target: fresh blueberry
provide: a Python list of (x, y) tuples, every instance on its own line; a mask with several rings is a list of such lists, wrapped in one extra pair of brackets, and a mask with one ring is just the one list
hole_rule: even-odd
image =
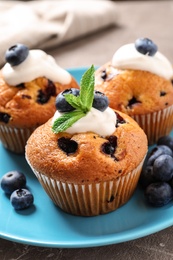
[(8, 172), (2, 177), (1, 182), (1, 188), (3, 189), (5, 193), (10, 194), (15, 190), (21, 188), (25, 187), (26, 183), (26, 179), (25, 175), (21, 172), (17, 171), (11, 171), (9, 172)]
[(173, 156), (173, 152), (172, 151), (168, 146), (164, 145), (159, 145), (155, 147), (151, 150), (151, 151), (147, 159), (147, 166), (155, 164), (154, 163), (154, 162), (160, 155), (165, 154), (172, 156)]
[(154, 56), (157, 51), (158, 48), (156, 44), (154, 43), (153, 42), (153, 41), (147, 38), (140, 38), (136, 40), (135, 43), (135, 47), (137, 51), (145, 55), (145, 54), (150, 56)]
[(158, 139), (157, 144), (158, 145), (165, 145), (168, 146), (173, 152), (173, 137), (172, 137), (168, 135), (167, 136), (163, 136)]
[(152, 183), (146, 187), (145, 194), (146, 199), (152, 206), (159, 207), (163, 206), (169, 203), (173, 198), (173, 191), (171, 187), (168, 183), (164, 182), (155, 182), (157, 183)]
[(97, 109), (103, 112), (108, 106), (109, 102), (109, 101), (106, 95), (99, 91), (95, 91), (94, 93), (94, 97), (92, 106)]
[(18, 189), (16, 190), (12, 193), (10, 197), (10, 201), (13, 207), (17, 210), (19, 210), (27, 208), (33, 204), (34, 198), (31, 192), (26, 189)]
[(168, 155), (173, 156), (173, 150), (172, 152), (171, 148), (166, 145), (157, 145), (158, 149), (161, 149), (163, 154), (167, 154)]
[(26, 46), (22, 44), (18, 44), (11, 46), (6, 52), (5, 56), (6, 62), (7, 62), (11, 64), (11, 66), (15, 66), (18, 65), (24, 61), (27, 57), (29, 53), (29, 48)]
[(156, 180), (153, 175), (153, 166), (147, 166), (143, 168), (140, 176), (139, 182), (142, 187), (145, 188), (150, 184), (156, 182)]
[(78, 96), (79, 94), (79, 89), (71, 88), (72, 89), (67, 89), (64, 91), (58, 94), (58, 97), (57, 95), (55, 103), (56, 109), (60, 112), (69, 112), (75, 110), (75, 108), (73, 107), (66, 101), (65, 96), (67, 94), (71, 94), (75, 96)]
[(160, 155), (154, 162), (153, 167), (153, 175), (156, 180), (161, 181), (166, 181), (164, 182), (170, 181), (173, 176), (173, 159), (170, 155), (162, 154), (164, 155)]

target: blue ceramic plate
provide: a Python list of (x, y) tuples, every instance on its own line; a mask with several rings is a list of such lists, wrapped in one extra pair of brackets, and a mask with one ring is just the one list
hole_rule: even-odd
[[(0, 237), (8, 240), (39, 246), (66, 248), (88, 247), (108, 245), (127, 241), (139, 238), (148, 235), (166, 228), (173, 224), (173, 201), (161, 208), (153, 208), (146, 204), (143, 193), (143, 191), (138, 188), (129, 202), (114, 212), (104, 215), (93, 217), (79, 217), (70, 215), (63, 212), (52, 203), (42, 188), (26, 162), (24, 156), (14, 154), (6, 150), (0, 144), (0, 179), (7, 171), (14, 170), (20, 170), (26, 174), (28, 187), (34, 195), (35, 200), (34, 204), (31, 208), (18, 212), (13, 209), (8, 198), (1, 189), (0, 192)], [(69, 70), (79, 82), (80, 78), (86, 69), (84, 68), (77, 69), (71, 69)]]

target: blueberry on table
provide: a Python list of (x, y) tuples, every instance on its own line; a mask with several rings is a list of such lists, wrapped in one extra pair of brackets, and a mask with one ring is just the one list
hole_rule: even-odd
[(11, 66), (15, 66), (18, 65), (24, 61), (27, 57), (29, 53), (29, 48), (23, 44), (18, 44), (11, 46), (6, 52), (5, 56), (6, 62), (7, 62), (11, 64)]
[(33, 204), (34, 200), (34, 198), (32, 194), (29, 190), (25, 189), (18, 189), (16, 190), (12, 193), (10, 197), (10, 201), (13, 207), (17, 210), (19, 210), (24, 209), (29, 207)]
[(60, 112), (69, 112), (75, 110), (75, 108), (73, 107), (66, 101), (65, 96), (67, 94), (71, 94), (75, 96), (78, 96), (79, 94), (79, 89), (71, 88), (72, 89), (67, 89), (64, 91), (58, 94), (58, 97), (57, 95), (55, 103), (56, 109)]
[(154, 178), (158, 180), (159, 181), (164, 181), (166, 182), (171, 180), (173, 176), (173, 158), (171, 156), (164, 154), (162, 155), (161, 155), (154, 161), (153, 168), (153, 174)]
[(154, 56), (157, 51), (157, 49), (158, 49), (156, 44), (154, 43), (153, 42), (153, 41), (147, 38), (140, 38), (136, 40), (135, 43), (135, 47), (137, 51), (145, 55)]
[(173, 198), (173, 191), (171, 187), (168, 183), (164, 182), (155, 182), (157, 183), (153, 183), (148, 186), (147, 187), (145, 191), (145, 195), (146, 199), (152, 206), (159, 207), (163, 206), (169, 203)]
[(9, 172), (8, 172), (2, 177), (1, 182), (1, 187), (4, 191), (7, 194), (11, 194), (14, 190), (25, 187), (26, 183), (26, 179), (25, 175), (21, 172), (17, 171), (11, 171)]
[(172, 137), (168, 135), (167, 136), (163, 136), (158, 139), (157, 144), (158, 145), (165, 145), (168, 146), (173, 152), (173, 137)]
[(109, 101), (106, 95), (99, 91), (94, 91), (94, 97), (92, 106), (97, 109), (103, 112), (108, 106), (109, 102)]

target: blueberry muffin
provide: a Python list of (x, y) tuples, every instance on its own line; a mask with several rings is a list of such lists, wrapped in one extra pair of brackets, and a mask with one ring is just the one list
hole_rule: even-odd
[(81, 84), (81, 88), (79, 92), (72, 90), (67, 93), (60, 93), (56, 99), (56, 104), (57, 110), (53, 118), (35, 130), (27, 141), (25, 158), (48, 195), (54, 203), (64, 211), (71, 214), (83, 216), (91, 216), (108, 213), (118, 208), (127, 202), (131, 197), (135, 191), (147, 151), (147, 139), (145, 133), (131, 117), (118, 111), (112, 110), (108, 105), (108, 100), (106, 96), (100, 92), (94, 90), (94, 84), (89, 83), (94, 77), (92, 67), (83, 75), (83, 81), (88, 75), (92, 78), (86, 81), (86, 85)]
[(146, 38), (141, 39), (137, 39), (135, 43), (127, 44), (118, 49), (113, 56), (112, 60), (99, 68), (96, 72), (96, 79), (95, 88), (99, 91), (101, 91), (106, 94), (109, 99), (111, 107), (129, 115), (134, 118), (143, 129), (147, 135), (149, 144), (155, 143), (159, 137), (169, 134), (173, 126), (173, 86), (172, 88), (173, 71), (172, 66), (168, 59), (157, 50), (157, 46), (150, 40)]
[(29, 50), (24, 44), (16, 44), (7, 50), (5, 57), (6, 59), (6, 63), (0, 72), (0, 139), (5, 148), (16, 153), (24, 153), (24, 149), (26, 141), (35, 128), (46, 122), (50, 118), (52, 117), (55, 111), (55, 99), (58, 93), (67, 88), (79, 88), (77, 83), (73, 77), (66, 71), (58, 66), (53, 58), (41, 50)]

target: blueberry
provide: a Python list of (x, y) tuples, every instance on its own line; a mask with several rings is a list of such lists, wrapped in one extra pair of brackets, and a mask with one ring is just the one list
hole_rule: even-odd
[(156, 44), (152, 42), (153, 41), (147, 38), (140, 38), (136, 40), (135, 43), (135, 47), (137, 51), (145, 55), (146, 54), (150, 56), (154, 56), (157, 51), (158, 48)]
[(154, 178), (158, 180), (159, 181), (166, 181), (164, 182), (171, 180), (171, 179), (173, 176), (173, 159), (170, 155), (164, 154), (162, 155), (161, 155), (154, 161), (153, 168), (153, 174)]
[(120, 126), (119, 125), (119, 124), (123, 124), (127, 122), (122, 118), (124, 117), (120, 116), (120, 114), (116, 112), (115, 112), (117, 119), (116, 127)]
[(157, 144), (158, 145), (165, 145), (168, 146), (173, 152), (173, 137), (172, 137), (168, 135), (167, 136), (163, 136), (158, 139)]
[(1, 187), (4, 191), (5, 193), (10, 194), (15, 190), (21, 188), (25, 187), (26, 183), (26, 178), (24, 174), (18, 171), (11, 171), (9, 172), (8, 172), (2, 177), (1, 182)]
[(157, 145), (157, 148), (162, 150), (162, 153), (165, 154), (172, 156), (173, 156), (173, 152), (172, 152), (171, 148), (165, 145)]
[(92, 106), (97, 109), (103, 112), (108, 106), (109, 102), (109, 101), (106, 95), (99, 91), (95, 91), (94, 93), (94, 97)]
[(24, 61), (27, 57), (29, 53), (29, 48), (26, 46), (22, 44), (18, 44), (11, 46), (6, 52), (5, 56), (6, 62), (7, 62), (11, 64), (11, 66), (15, 66), (18, 65)]
[(101, 77), (104, 81), (107, 77), (107, 75), (106, 70), (103, 70), (101, 73)]
[(7, 124), (9, 121), (11, 117), (8, 113), (6, 113), (0, 112), (0, 121), (1, 121)]
[(62, 137), (58, 139), (58, 144), (59, 148), (63, 151), (68, 155), (74, 153), (75, 153), (78, 148), (78, 145), (76, 141), (72, 140), (69, 138)]
[(70, 105), (65, 99), (64, 95), (67, 94), (73, 94), (74, 96), (78, 96), (79, 94), (79, 89), (71, 88), (72, 89), (67, 89), (64, 91), (58, 94), (58, 97), (57, 95), (55, 103), (56, 109), (60, 112), (69, 112), (75, 110), (75, 108)]
[(173, 152), (172, 151), (168, 146), (162, 145), (157, 145), (159, 146), (154, 147), (151, 151), (148, 157), (147, 162), (147, 166), (155, 164), (154, 163), (154, 162), (160, 155), (165, 154), (172, 156), (173, 156)]
[(51, 80), (48, 80), (46, 88), (45, 87), (44, 91), (41, 89), (38, 90), (37, 99), (36, 101), (40, 104), (44, 104), (48, 102), (51, 97), (52, 96), (56, 96), (56, 88), (54, 84)]
[(103, 143), (101, 146), (101, 151), (106, 154), (111, 155), (109, 156), (114, 157), (114, 154), (117, 147), (117, 137), (115, 136), (110, 136), (108, 139), (108, 141)]
[(150, 184), (156, 182), (156, 180), (153, 175), (153, 166), (147, 166), (143, 168), (140, 176), (139, 182), (142, 187), (145, 188)]
[(148, 186), (147, 187), (145, 191), (145, 195), (146, 199), (152, 206), (159, 207), (163, 206), (167, 204), (172, 200), (173, 196), (173, 191), (171, 187), (168, 183), (164, 182), (155, 182), (157, 183), (153, 183)]
[(19, 210), (27, 208), (33, 204), (34, 198), (31, 192), (26, 189), (18, 189), (16, 190), (12, 193), (10, 197), (10, 201), (13, 207), (17, 210)]
[(106, 142), (102, 144), (101, 149), (101, 150), (103, 153), (111, 155), (114, 154), (115, 150), (115, 147), (110, 144), (109, 142)]

